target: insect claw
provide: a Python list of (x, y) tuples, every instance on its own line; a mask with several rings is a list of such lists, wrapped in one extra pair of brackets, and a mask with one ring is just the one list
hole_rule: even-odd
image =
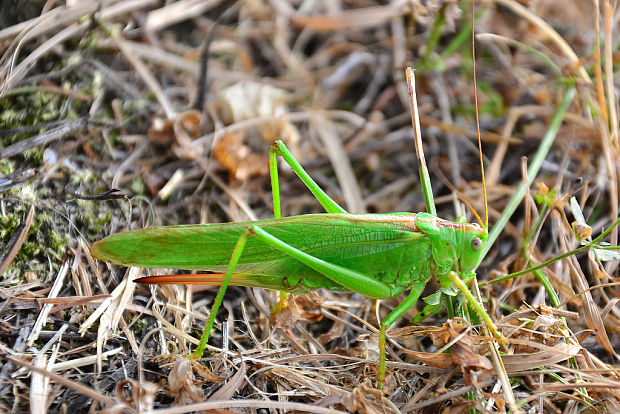
[(271, 327), (276, 325), (276, 319), (277, 315), (288, 307), (288, 298), (289, 296), (287, 292), (280, 291), (280, 297), (279, 301), (275, 304), (271, 310), (270, 319), (269, 319)]

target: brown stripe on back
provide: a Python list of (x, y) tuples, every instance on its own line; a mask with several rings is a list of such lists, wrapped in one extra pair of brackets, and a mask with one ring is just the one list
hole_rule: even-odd
[(401, 215), (377, 214), (363, 214), (347, 215), (344, 217), (340, 216), (341, 218), (345, 218), (352, 222), (366, 222), (394, 224), (399, 226), (404, 230), (414, 232), (419, 232), (420, 230), (415, 223), (416, 213), (408, 213)]

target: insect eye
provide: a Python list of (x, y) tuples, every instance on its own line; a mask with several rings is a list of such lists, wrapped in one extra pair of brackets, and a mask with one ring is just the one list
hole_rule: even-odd
[(482, 245), (482, 240), (479, 238), (474, 238), (471, 242), (471, 246), (474, 251), (478, 251), (481, 249)]

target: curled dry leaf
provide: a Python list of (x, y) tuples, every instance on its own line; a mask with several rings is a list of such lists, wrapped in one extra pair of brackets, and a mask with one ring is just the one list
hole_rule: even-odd
[(172, 143), (174, 140), (173, 124), (171, 120), (168, 120), (160, 116), (156, 116), (151, 118), (147, 129), (147, 135), (150, 140), (155, 143), (161, 145), (166, 145)]
[(431, 326), (408, 326), (401, 328), (390, 330), (389, 333), (390, 338), (395, 339), (406, 339), (412, 337), (416, 337), (425, 336), (431, 339), (433, 343), (437, 348), (441, 348), (448, 343), (450, 339), (450, 335), (445, 324), (441, 327)]
[(319, 322), (324, 317), (320, 310), (320, 302), (313, 296), (299, 295), (289, 295), (286, 306), (281, 309), (275, 309), (271, 316), (270, 320), (273, 326), (277, 328), (287, 329), (298, 321), (313, 323)]
[(584, 216), (580, 205), (575, 197), (571, 197), (570, 201), (570, 205), (575, 221), (571, 223), (571, 226), (575, 235), (580, 242), (587, 240), (592, 234), (592, 228), (587, 223)]
[(155, 394), (158, 389), (158, 385), (147, 381), (139, 382), (131, 379), (127, 379), (117, 384), (116, 389), (116, 395), (119, 400), (130, 406), (140, 412), (152, 411), (154, 407)]
[(264, 176), (269, 173), (268, 162), (267, 157), (253, 153), (250, 147), (243, 144), (238, 136), (229, 132), (225, 132), (223, 136), (215, 145), (213, 151), (215, 158), (238, 180), (243, 181), (254, 175)]
[[(243, 361), (241, 361), (236, 372), (233, 377), (228, 380), (225, 385), (220, 388), (209, 397), (209, 401), (226, 400), (232, 399), (234, 395), (242, 389), (245, 384), (247, 369), (246, 363)], [(192, 361), (196, 365), (201, 365), (196, 361)]]
[[(392, 330), (389, 333), (390, 338), (403, 340), (415, 336), (425, 336), (431, 339), (433, 343), (437, 348), (441, 348), (449, 342), (451, 338), (448, 328), (445, 324), (441, 327), (415, 326), (410, 326)], [(450, 368), (454, 363), (452, 356), (446, 353), (434, 353), (414, 351), (405, 348), (401, 349), (404, 353), (429, 366), (444, 369)]]
[(608, 280), (614, 282), (620, 282), (620, 278), (615, 278), (610, 275), (599, 263), (596, 259), (593, 250), (589, 250), (587, 255), (589, 264), (590, 262), (591, 269), (593, 269), (597, 276), (598, 280)]
[[(200, 135), (200, 126), (202, 122), (202, 114), (195, 110), (189, 110), (177, 115), (174, 119), (169, 120), (156, 116), (151, 119), (147, 131), (150, 141), (163, 146), (172, 145), (175, 153), (179, 158), (188, 159), (192, 159), (197, 156), (196, 149), (191, 147), (191, 142)], [(166, 184), (166, 178), (148, 170), (144, 175), (144, 181), (150, 194), (155, 196)]]
[(147, 171), (143, 177), (144, 183), (146, 186), (148, 193), (152, 196), (158, 194), (160, 190), (164, 187), (166, 183), (166, 179), (159, 174), (155, 173), (151, 171)]
[(202, 401), (204, 401), (205, 397), (199, 385), (200, 382), (195, 379), (193, 374), (191, 362), (184, 358), (176, 358), (173, 366), (168, 376), (168, 382), (167, 387), (169, 392), (175, 399), (175, 403), (179, 405), (185, 405)]
[(544, 313), (537, 316), (532, 325), (531, 330), (536, 331), (540, 328), (544, 328), (540, 331), (543, 333), (543, 337), (548, 338), (557, 332), (557, 328), (564, 326), (564, 322), (557, 317), (548, 313)]
[(574, 232), (579, 241), (583, 242), (584, 241), (591, 237), (592, 233), (592, 227), (584, 223), (578, 221), (574, 221), (571, 225)]
[(204, 365), (196, 361), (192, 361), (193, 368), (195, 372), (203, 378), (205, 382), (215, 383), (219, 383), (223, 382), (226, 378), (222, 376), (219, 376), (215, 374)]
[[(344, 324), (338, 320), (334, 320), (334, 322), (328, 332), (320, 335), (317, 339), (319, 343), (323, 346), (327, 345), (331, 341), (336, 339), (342, 337), (344, 329)], [(344, 312), (338, 312), (338, 316), (343, 319), (345, 318)]]
[(186, 145), (193, 139), (197, 138), (200, 133), (200, 125), (202, 121), (202, 114), (195, 110), (189, 110), (178, 115), (173, 119), (166, 119), (157, 115), (151, 119), (147, 130), (147, 134), (150, 140), (155, 143), (161, 145), (167, 145), (176, 142), (182, 146)]
[(532, 346), (541, 349), (537, 352), (522, 353), (502, 356), (502, 360), (506, 371), (510, 374), (520, 372), (533, 371), (541, 367), (559, 363), (566, 360), (571, 357), (576, 355), (582, 350), (581, 346), (569, 344), (561, 342), (552, 347), (550, 347), (530, 341)]
[(446, 369), (450, 368), (453, 364), (453, 360), (451, 355), (443, 353), (433, 353), (414, 351), (404, 349), (403, 352), (426, 365), (437, 368)]
[(190, 148), (191, 141), (199, 136), (200, 132), (200, 127), (202, 120), (202, 114), (196, 110), (189, 110), (180, 114), (174, 119), (173, 128), (176, 140), (179, 145), (187, 151), (191, 153), (191, 158), (195, 157), (194, 149)]
[(456, 340), (451, 347), (452, 354), (452, 358), (455, 364), (459, 366), (463, 372), (464, 380), (467, 385), (474, 385), (492, 378), (493, 374), (493, 366), (491, 361), (474, 348), (472, 337), (468, 335), (461, 335), (466, 328), (461, 324), (456, 324), (449, 320), (447, 324), (448, 332), (452, 340)]
[(321, 307), (322, 301), (321, 297), (314, 292), (308, 295), (295, 296), (294, 300), (297, 305), (302, 311), (300, 315), (300, 320), (304, 322), (311, 323), (315, 323), (319, 322), (323, 319), (323, 315), (321, 311)]
[(346, 409), (350, 412), (358, 412), (362, 414), (372, 414), (385, 412), (376, 404), (381, 401), (383, 394), (381, 390), (363, 384), (354, 388), (351, 394), (344, 398), (343, 403)]

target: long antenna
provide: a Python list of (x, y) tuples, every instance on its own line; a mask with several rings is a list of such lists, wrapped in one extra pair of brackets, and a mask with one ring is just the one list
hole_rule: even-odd
[(476, 64), (475, 53), (475, 27), (474, 23), (475, 13), (475, 9), (472, 2), (472, 54), (473, 72), (474, 94), (475, 114), (477, 134), (481, 173), (481, 179), (483, 188), (484, 208), (484, 227), (488, 232), (488, 205), (483, 158), (481, 140), (481, 136), (479, 120), (478, 100), (477, 89)]

